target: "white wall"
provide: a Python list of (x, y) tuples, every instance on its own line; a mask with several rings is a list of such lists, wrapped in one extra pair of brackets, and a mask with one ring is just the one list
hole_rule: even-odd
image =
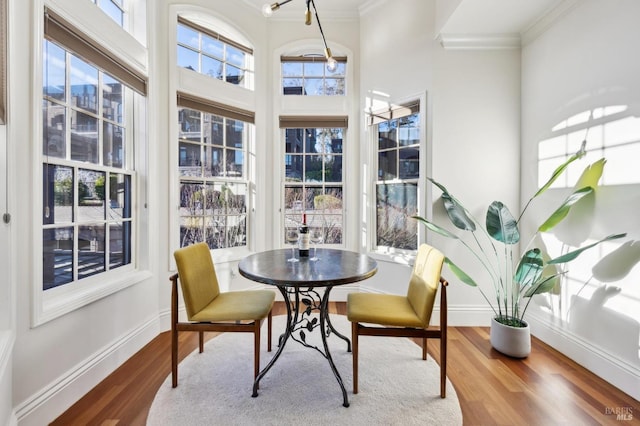
[[(523, 48), (522, 73), (523, 128), (522, 137), (522, 194), (534, 194), (538, 184), (537, 167), (538, 143), (550, 137), (576, 132), (578, 142), (586, 133), (586, 128), (591, 128), (587, 137), (587, 150), (599, 140), (599, 130), (626, 119), (630, 124), (627, 133), (635, 143), (634, 160), (626, 164), (620, 160), (610, 161), (605, 168), (604, 181), (612, 171), (617, 175), (638, 176), (638, 145), (640, 141), (640, 58), (639, 52), (640, 28), (637, 24), (640, 13), (640, 3), (633, 0), (615, 0), (609, 1), (583, 0), (547, 31)], [(604, 251), (585, 256), (585, 260), (569, 264), (569, 272), (576, 278), (574, 283), (563, 283), (564, 291), (558, 296), (543, 298), (526, 314), (533, 320), (533, 333), (638, 399), (640, 395), (640, 360), (638, 356), (640, 325), (640, 267), (636, 266), (627, 277), (617, 282), (605, 284), (590, 279), (592, 263), (618, 245), (609, 244)], [(640, 240), (640, 179), (636, 183), (604, 187), (597, 195), (597, 223), (589, 237), (600, 238), (611, 233), (628, 231), (630, 239)], [(626, 111), (600, 119), (592, 117), (587, 122), (556, 132), (550, 131), (555, 125), (580, 113), (612, 105), (627, 106)], [(566, 192), (559, 189), (550, 191), (548, 201), (542, 201), (533, 212), (549, 210), (551, 202), (561, 200)], [(572, 305), (572, 297), (578, 293), (580, 298)]]

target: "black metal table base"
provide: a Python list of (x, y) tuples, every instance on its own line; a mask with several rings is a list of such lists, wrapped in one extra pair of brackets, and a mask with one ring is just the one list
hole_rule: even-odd
[[(349, 403), (345, 386), (332, 358), (327, 342), (327, 337), (332, 333), (347, 342), (347, 351), (351, 353), (351, 343), (349, 339), (337, 331), (331, 323), (328, 308), (328, 303), (331, 286), (326, 287), (322, 296), (312, 287), (307, 288), (278, 286), (286, 302), (287, 312), (287, 325), (285, 331), (279, 338), (278, 349), (272, 359), (258, 375), (254, 381), (252, 397), (258, 397), (259, 382), (271, 368), (280, 356), (289, 338), (294, 340), (308, 348), (314, 349), (326, 358), (341, 389), (343, 397), (343, 406), (348, 407)], [(312, 332), (318, 328), (321, 333), (323, 349), (306, 342), (306, 332)], [(319, 312), (318, 318), (310, 315), (315, 311)], [(304, 304), (304, 311), (300, 312), (300, 303)]]

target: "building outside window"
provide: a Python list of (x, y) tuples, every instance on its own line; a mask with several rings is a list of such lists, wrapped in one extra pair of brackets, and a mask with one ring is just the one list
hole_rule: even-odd
[[(317, 228), (322, 231), (324, 243), (342, 245), (344, 241), (344, 204), (343, 199), (344, 177), (343, 164), (344, 140), (343, 135), (346, 130), (346, 118), (342, 119), (345, 127), (288, 127), (296, 125), (296, 118), (281, 118), (281, 127), (284, 127), (284, 174), (285, 178), (284, 189), (284, 229), (297, 228), (301, 224), (303, 215), (306, 215), (307, 225), (312, 229)], [(308, 119), (308, 124), (313, 124), (314, 119)]]
[(228, 83), (253, 90), (254, 73), (253, 68), (253, 50), (212, 30), (203, 27), (178, 16), (177, 35), (177, 65)]
[(281, 57), (282, 86), (283, 95), (322, 96), (342, 96), (346, 95), (346, 58), (335, 58), (337, 61), (337, 68), (333, 71), (328, 70), (324, 56), (314, 55), (292, 57), (288, 56)]
[(250, 114), (243, 120), (239, 117), (233, 118), (223, 115), (232, 112), (222, 109), (214, 109), (203, 99), (199, 109), (192, 109), (199, 104), (191, 98), (181, 95), (178, 102), (180, 106), (178, 114), (179, 118), (178, 164), (180, 184), (180, 218), (180, 247), (204, 241), (213, 249), (247, 246), (247, 217), (248, 183), (246, 161), (246, 154), (249, 141), (253, 134), (253, 118)]
[(55, 42), (45, 39), (43, 46), (43, 99), (42, 190), (43, 290), (78, 281), (93, 275), (107, 272), (132, 263), (134, 259), (132, 245), (135, 216), (132, 207), (132, 193), (135, 171), (130, 159), (133, 144), (129, 119), (134, 95), (127, 86)]
[(376, 220), (375, 246), (381, 247), (410, 250), (416, 250), (418, 242), (417, 222), (410, 217), (418, 214), (418, 193), (420, 174), (420, 121), (419, 104), (415, 103), (371, 116), (377, 136)]

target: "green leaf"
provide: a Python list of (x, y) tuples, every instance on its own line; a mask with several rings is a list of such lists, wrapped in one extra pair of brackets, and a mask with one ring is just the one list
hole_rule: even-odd
[(537, 282), (542, 274), (543, 268), (543, 258), (540, 249), (535, 248), (526, 252), (519, 263), (514, 278), (514, 282), (518, 284), (521, 287), (529, 286)]
[(606, 158), (601, 158), (601, 159), (591, 164), (584, 169), (582, 174), (576, 183), (574, 188), (583, 188), (588, 186), (596, 188), (601, 177), (603, 172), (604, 166), (606, 163)]
[(505, 205), (498, 201), (494, 201), (488, 208), (486, 220), (486, 228), (491, 237), (498, 241), (508, 244), (515, 244), (519, 242), (520, 236), (516, 220)]
[(444, 261), (448, 266), (453, 273), (463, 282), (468, 285), (475, 287), (477, 287), (477, 284), (472, 278), (456, 265), (447, 257), (445, 257)]
[(585, 155), (586, 140), (582, 142), (580, 150), (573, 155), (564, 163), (555, 169), (550, 178), (535, 194), (532, 198), (534, 198), (538, 196), (547, 190), (555, 181), (560, 176), (561, 176), (568, 166), (569, 164)]
[(419, 216), (412, 216), (412, 217), (425, 225), (429, 229), (443, 236), (454, 239), (459, 239), (458, 236), (443, 228)]
[(474, 222), (467, 214), (465, 208), (454, 199), (447, 193), (443, 193), (442, 197), (444, 201), (444, 205), (446, 209), (448, 217), (455, 226), (460, 229), (473, 232), (477, 229)]
[(524, 297), (531, 297), (536, 294), (546, 293), (552, 290), (556, 286), (558, 279), (557, 281), (558, 276), (562, 275), (564, 273), (560, 273), (550, 276), (544, 277), (534, 284), (529, 289), (524, 295)]
[(614, 234), (610, 235), (603, 239), (590, 245), (586, 246), (565, 254), (549, 261), (548, 264), (556, 264), (565, 263), (573, 260), (578, 257), (581, 253), (602, 243), (608, 241), (616, 239), (623, 238), (628, 234), (623, 233), (621, 234)]
[(594, 192), (593, 187), (585, 187), (573, 192), (563, 203), (538, 229), (539, 232), (546, 232), (550, 230), (563, 220), (567, 215), (573, 205), (574, 205), (585, 196)]

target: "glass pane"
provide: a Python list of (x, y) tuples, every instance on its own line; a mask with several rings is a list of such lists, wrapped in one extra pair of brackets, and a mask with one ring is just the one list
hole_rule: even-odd
[(224, 152), (223, 148), (216, 148), (209, 146), (204, 146), (204, 177), (224, 176), (223, 170)]
[(124, 128), (107, 122), (103, 122), (103, 165), (119, 168), (124, 167), (124, 156), (125, 152), (124, 137)]
[(398, 119), (399, 123), (398, 136), (400, 146), (416, 145), (419, 144), (420, 140), (419, 114), (412, 114), (412, 115)]
[(227, 64), (226, 67), (226, 81), (232, 84), (238, 85), (243, 82), (244, 75), (244, 71), (241, 69), (231, 65)]
[(103, 74), (102, 94), (103, 96), (103, 118), (123, 124), (124, 115), (123, 92), (124, 85), (106, 74)]
[(224, 59), (224, 43), (220, 41), (205, 34), (202, 34), (202, 51), (207, 54), (216, 58), (220, 59)]
[(243, 151), (239, 150), (228, 149), (226, 152), (226, 167), (225, 176), (230, 177), (241, 178), (243, 175), (244, 155)]
[(121, 9), (115, 5), (113, 1), (109, 0), (104, 0), (100, 2), (100, 8), (120, 26), (123, 27), (123, 13)]
[(108, 218), (117, 220), (125, 218), (131, 218), (131, 176), (122, 174), (110, 173), (109, 176), (109, 203)]
[(204, 237), (203, 226), (203, 217), (198, 217), (189, 216), (187, 217), (180, 217), (180, 247), (184, 247), (200, 242), (205, 241)]
[(282, 62), (282, 75), (286, 77), (295, 76), (303, 76), (303, 68), (301, 62)]
[(226, 56), (226, 62), (235, 66), (239, 68), (245, 68), (245, 52), (231, 45), (227, 45)]
[(394, 150), (389, 151), (379, 152), (378, 157), (378, 180), (389, 180), (394, 179), (398, 177), (397, 172), (397, 152), (398, 151)]
[(43, 130), (43, 154), (46, 156), (60, 158), (66, 158), (66, 120), (65, 107), (48, 101), (43, 101), (43, 117), (44, 121)]
[(305, 182), (323, 182), (323, 165), (322, 156), (316, 155), (306, 155), (305, 158)]
[(285, 134), (285, 153), (303, 153), (303, 147), (304, 129), (286, 129)]
[(202, 215), (204, 212), (205, 195), (204, 197), (204, 183), (181, 183), (180, 188), (180, 216), (197, 215)]
[(131, 222), (122, 222), (124, 223), (109, 224), (109, 268), (114, 269), (131, 263)]
[(106, 211), (105, 207), (105, 191), (106, 173), (90, 170), (80, 169), (78, 173), (78, 221), (82, 222), (97, 221), (104, 220)]
[(396, 120), (390, 120), (392, 121), (382, 122), (378, 126), (379, 149), (384, 149), (393, 148), (397, 146), (397, 126), (398, 124)]
[(299, 182), (302, 180), (303, 172), (303, 155), (285, 155), (285, 175), (286, 181), (291, 182)]
[(334, 95), (345, 95), (345, 80), (342, 78), (327, 78), (325, 81), (325, 90), (324, 88), (325, 95), (333, 96)]
[(198, 51), (200, 46), (199, 34), (198, 32), (184, 25), (178, 24), (177, 27), (177, 43), (192, 47)]
[(200, 142), (201, 138), (201, 112), (184, 108), (183, 108), (179, 110), (179, 121), (180, 127), (179, 138), (185, 140)]
[(99, 151), (98, 130), (98, 119), (89, 115), (73, 110), (71, 110), (71, 160), (87, 162), (98, 164)]
[(302, 214), (304, 209), (303, 192), (303, 188), (299, 187), (287, 186), (285, 188), (285, 218), (290, 218), (285, 220), (285, 227), (297, 226), (301, 221)]
[(50, 41), (45, 40), (43, 44), (43, 95), (48, 96), (63, 101), (65, 100), (65, 95), (66, 79), (65, 72), (66, 66), (65, 61), (66, 51)]
[[(205, 127), (205, 144), (211, 144), (219, 146), (224, 146), (224, 120), (222, 117), (209, 114), (205, 114), (205, 126), (208, 126), (209, 132), (206, 131), (207, 127)], [(210, 137), (207, 136), (210, 131)]]
[(189, 49), (182, 46), (177, 46), (177, 65), (181, 67), (186, 68), (198, 72), (200, 71), (199, 62), (199, 56), (198, 52)]
[(223, 79), (223, 72), (224, 66), (222, 61), (203, 55), (202, 58), (202, 73), (211, 77), (221, 80)]
[(416, 148), (401, 148), (399, 151), (399, 155), (400, 159), (399, 164), (399, 179), (415, 179), (419, 178), (419, 155), (420, 151)]
[(323, 60), (323, 62), (305, 62), (303, 66), (304, 68), (304, 74), (306, 78), (311, 76), (316, 77), (320, 77), (324, 76), (324, 69), (326, 64)]
[(72, 227), (63, 227), (65, 228), (47, 229), (43, 229), (43, 290), (45, 290), (72, 282), (74, 273), (73, 268), (73, 250), (74, 232)]
[(180, 142), (179, 147), (179, 170), (180, 176), (200, 177), (202, 173), (201, 166), (201, 146), (196, 144)]
[(324, 93), (323, 82), (323, 78), (305, 78), (304, 85), (304, 95), (310, 96), (321, 95)]
[(74, 106), (88, 111), (93, 113), (97, 113), (98, 69), (72, 54), (70, 64), (71, 64), (70, 73), (71, 103)]
[(326, 155), (325, 158), (324, 174), (325, 182), (342, 182), (343, 178), (342, 173), (342, 155), (335, 155)]
[(106, 270), (105, 249), (105, 224), (100, 225), (78, 226), (78, 280), (86, 277), (97, 274)]
[(237, 120), (230, 119), (226, 119), (226, 147), (243, 148), (243, 139), (245, 126), (244, 122)]
[(73, 168), (48, 164), (43, 164), (43, 224), (51, 224), (70, 223), (74, 221), (73, 202), (74, 204), (74, 183)]
[(283, 78), (283, 95), (303, 95), (303, 78)]
[(376, 242), (378, 246), (394, 247), (400, 249), (414, 250), (417, 249), (417, 221), (411, 218), (417, 213), (417, 184), (381, 184), (377, 185), (376, 208), (377, 223)]

